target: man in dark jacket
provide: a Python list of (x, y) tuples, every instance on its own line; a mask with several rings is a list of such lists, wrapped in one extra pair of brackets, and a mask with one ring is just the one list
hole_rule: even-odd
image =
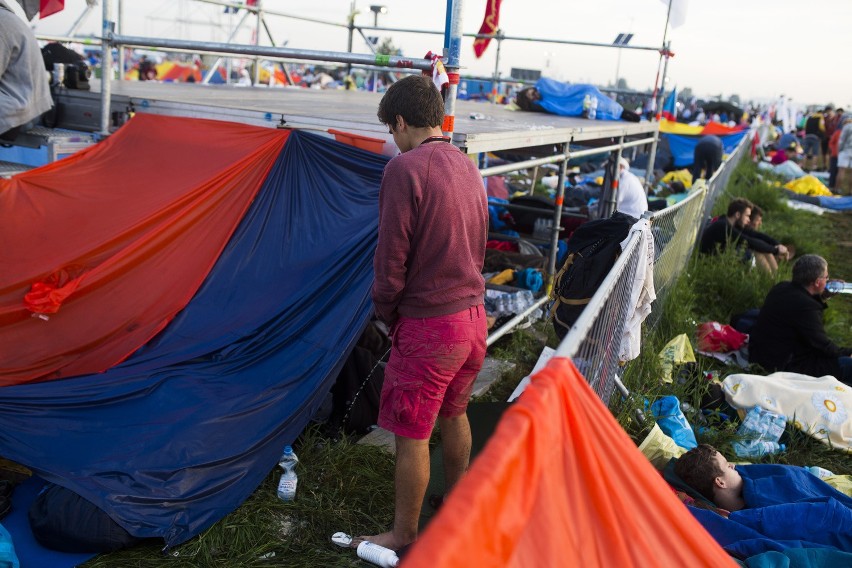
[(799, 258), (793, 266), (792, 281), (779, 283), (772, 288), (767, 296), (754, 327), (751, 331), (749, 343), (750, 362), (758, 364), (770, 371), (788, 371), (814, 376), (831, 375), (848, 384), (852, 384), (852, 349), (838, 347), (827, 337), (824, 329), (822, 312), (827, 306), (822, 299), (829, 276), (827, 262), (820, 256), (809, 254)]
[(700, 252), (707, 254), (713, 254), (726, 249), (729, 242), (738, 248), (745, 246), (748, 250), (746, 257), (747, 261), (754, 257), (756, 265), (767, 272), (774, 273), (778, 266), (774, 255), (787, 254), (787, 248), (780, 244), (773, 244), (761, 238), (747, 234), (743, 231), (749, 225), (753, 204), (744, 198), (737, 198), (730, 202), (726, 216), (720, 217), (711, 223), (702, 233), (700, 243)]

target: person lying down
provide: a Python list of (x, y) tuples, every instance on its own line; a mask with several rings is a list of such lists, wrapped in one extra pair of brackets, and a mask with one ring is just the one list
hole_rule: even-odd
[(852, 498), (835, 489), (802, 467), (776, 464), (733, 465), (711, 445), (702, 444), (678, 458), (674, 465), (675, 482), (680, 482), (714, 505), (710, 508), (690, 507), (690, 511), (727, 551), (737, 557), (745, 558), (772, 550), (781, 551), (791, 548), (826, 548), (844, 552), (852, 552)]

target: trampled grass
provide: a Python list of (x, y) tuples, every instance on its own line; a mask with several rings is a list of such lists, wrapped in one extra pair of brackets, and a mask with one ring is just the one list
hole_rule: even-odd
[[(161, 542), (98, 557), (85, 564), (85, 568), (128, 567), (212, 567), (273, 566), (308, 567), (326, 566), (357, 567), (373, 566), (358, 559), (352, 551), (341, 549), (330, 543), (330, 535), (338, 531), (368, 535), (389, 528), (393, 514), (393, 456), (376, 447), (359, 445), (348, 439), (330, 440), (321, 435), (319, 429), (311, 426), (294, 446), (300, 459), (298, 497), (294, 503), (280, 503), (274, 492), (279, 473), (272, 470), (256, 492), (239, 508), (199, 536), (163, 554)], [(635, 411), (660, 396), (673, 394), (697, 409), (711, 388), (703, 373), (709, 372), (720, 378), (741, 369), (724, 367), (719, 361), (698, 355), (696, 367), (676, 373), (673, 383), (662, 383), (658, 353), (671, 338), (683, 332), (694, 339), (696, 323), (713, 320), (728, 323), (732, 314), (761, 305), (765, 294), (774, 283), (789, 277), (789, 266), (783, 266), (775, 278), (749, 269), (733, 253), (712, 258), (695, 256), (658, 309), (663, 311), (653, 327), (646, 327), (641, 355), (626, 366), (623, 380), (632, 393), (629, 401), (613, 395), (611, 410), (638, 445), (653, 423), (639, 424)], [(752, 164), (741, 164), (714, 211), (721, 214), (730, 198), (741, 195), (759, 204), (766, 212), (764, 229), (784, 242), (795, 244), (799, 253), (814, 252), (827, 257), (832, 275), (852, 281), (852, 214), (819, 216), (789, 209), (772, 179), (761, 180)], [(550, 323), (539, 323), (532, 330), (519, 331), (496, 344), (489, 354), (515, 363), (481, 400), (505, 400), (534, 364), (544, 344), (557, 345)], [(852, 457), (813, 440), (806, 435), (788, 428), (784, 438), (788, 451), (762, 460), (797, 465), (818, 465), (839, 474), (852, 474)], [(852, 345), (852, 297), (833, 298), (825, 319), (828, 332), (839, 344)], [(738, 423), (721, 421), (718, 416), (708, 416), (698, 440), (713, 444), (730, 457)]]

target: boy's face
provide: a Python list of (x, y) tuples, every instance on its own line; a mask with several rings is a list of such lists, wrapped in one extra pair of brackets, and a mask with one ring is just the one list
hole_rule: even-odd
[(719, 469), (724, 473), (716, 479), (717, 486), (733, 490), (739, 495), (742, 491), (742, 487), (743, 483), (742, 478), (736, 470), (734, 465), (729, 463), (725, 457), (721, 453), (717, 452), (715, 456), (715, 460)]

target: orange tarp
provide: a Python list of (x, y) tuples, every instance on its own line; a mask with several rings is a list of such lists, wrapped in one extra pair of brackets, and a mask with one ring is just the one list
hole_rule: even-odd
[(569, 360), (556, 358), (534, 377), (519, 400), (505, 413), (491, 439), (402, 563), (406, 568), (599, 566), (604, 567), (734, 567), (735, 563), (693, 517), (627, 435)]
[(0, 387), (102, 371), (121, 361), (159, 332), (194, 295), (248, 208), (287, 139), (286, 131), (213, 121), (138, 114), (107, 140), (65, 159), (0, 182)]

